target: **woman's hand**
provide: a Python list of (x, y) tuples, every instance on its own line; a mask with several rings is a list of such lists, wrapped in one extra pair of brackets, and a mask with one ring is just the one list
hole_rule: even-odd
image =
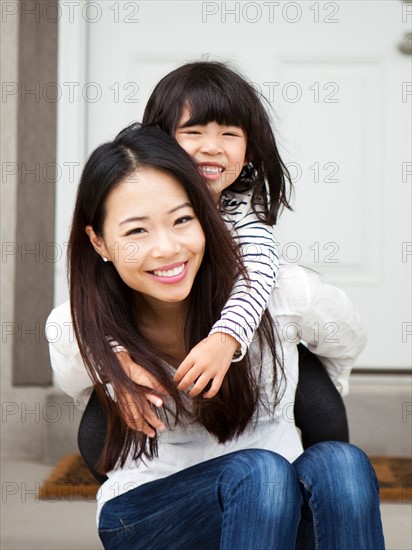
[[(134, 430), (143, 432), (149, 437), (155, 437), (156, 433), (154, 429), (163, 431), (167, 428), (162, 421), (156, 415), (151, 405), (153, 405), (159, 408), (163, 406), (163, 402), (161, 397), (147, 391), (137, 404), (135, 397), (128, 392), (124, 392), (118, 399), (123, 417), (128, 426)], [(116, 355), (123, 369), (130, 378), (138, 384), (152, 388), (158, 392), (167, 393), (154, 376), (135, 363), (127, 352), (118, 352)]]
[(217, 332), (209, 336), (194, 347), (178, 368), (173, 379), (178, 383), (178, 389), (184, 391), (194, 383), (193, 387), (189, 392), (190, 397), (194, 397), (201, 393), (211, 380), (212, 382), (211, 387), (204, 395), (205, 398), (212, 398), (218, 393), (224, 378), (231, 364), (234, 355), (240, 344), (231, 336), (225, 333), (221, 333)]

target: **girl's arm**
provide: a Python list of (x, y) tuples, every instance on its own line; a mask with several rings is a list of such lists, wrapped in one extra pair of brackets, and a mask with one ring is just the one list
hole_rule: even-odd
[(273, 227), (264, 224), (258, 220), (253, 212), (249, 211), (246, 216), (237, 223), (232, 233), (233, 238), (239, 246), (249, 279), (248, 281), (241, 277), (237, 279), (228, 300), (221, 313), (221, 317), (214, 325), (209, 334), (222, 333), (231, 335), (239, 344), (239, 348), (232, 361), (238, 361), (243, 358), (253, 338), (255, 332), (260, 323), (263, 313), (267, 306), (272, 291), (274, 287), (279, 267), (279, 261), (276, 242)]
[[(69, 302), (66, 302), (52, 311), (47, 320), (45, 330), (46, 336), (49, 342), (49, 348), (51, 364), (56, 380), (64, 392), (73, 398), (77, 407), (84, 410), (93, 390), (93, 383), (83, 362), (74, 333), (71, 316)], [(150, 437), (154, 437), (155, 433), (153, 428), (163, 431), (165, 427), (155, 414), (150, 404), (160, 407), (164, 404), (159, 397), (149, 393), (145, 394), (145, 399), (137, 405), (127, 393), (123, 397), (121, 406), (123, 410), (126, 423), (133, 429), (144, 432)], [(155, 387), (159, 384), (146, 370), (133, 362), (126, 351), (115, 353), (121, 366), (136, 383), (149, 387)]]
[(274, 287), (279, 265), (277, 250), (273, 227), (263, 224), (257, 217), (250, 205), (250, 198), (242, 196), (243, 201), (228, 198), (225, 206), (227, 207), (223, 217), (241, 251), (245, 266), (249, 277), (249, 281), (239, 277), (236, 282), (227, 302), (222, 311), (221, 318), (215, 323), (206, 339), (193, 348), (176, 372), (175, 379), (181, 391), (194, 384), (188, 395), (197, 396), (211, 381), (211, 386), (203, 396), (210, 398), (214, 396), (219, 390), (224, 377), (232, 362), (242, 360), (253, 338)]

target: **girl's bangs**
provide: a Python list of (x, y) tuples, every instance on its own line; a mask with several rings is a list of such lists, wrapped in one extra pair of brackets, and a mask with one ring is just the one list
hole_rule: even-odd
[(239, 94), (229, 89), (225, 91), (214, 89), (210, 88), (197, 88), (188, 92), (183, 102), (189, 107), (191, 115), (189, 120), (183, 125), (186, 127), (196, 125), (204, 125), (213, 121), (219, 124), (236, 126), (240, 127), (248, 133), (250, 128), (250, 114), (249, 110), (243, 101), (239, 98)]

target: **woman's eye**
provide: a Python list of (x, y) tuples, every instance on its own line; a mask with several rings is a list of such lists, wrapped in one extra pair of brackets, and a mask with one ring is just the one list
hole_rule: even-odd
[(191, 216), (184, 216), (179, 218), (175, 221), (175, 225), (178, 225), (183, 224), (193, 219), (193, 217)]

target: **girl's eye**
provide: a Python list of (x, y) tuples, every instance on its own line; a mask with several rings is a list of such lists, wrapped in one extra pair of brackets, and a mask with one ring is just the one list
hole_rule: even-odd
[(224, 135), (227, 135), (237, 137), (241, 137), (242, 135), (242, 131), (240, 130), (233, 129), (231, 130), (226, 130), (228, 131), (224, 132)]
[(125, 236), (136, 235), (142, 234), (146, 231), (145, 230), (144, 228), (135, 228), (133, 229), (128, 231)]
[(192, 220), (194, 218), (191, 216), (184, 216), (179, 218), (175, 221), (175, 225), (180, 225)]

